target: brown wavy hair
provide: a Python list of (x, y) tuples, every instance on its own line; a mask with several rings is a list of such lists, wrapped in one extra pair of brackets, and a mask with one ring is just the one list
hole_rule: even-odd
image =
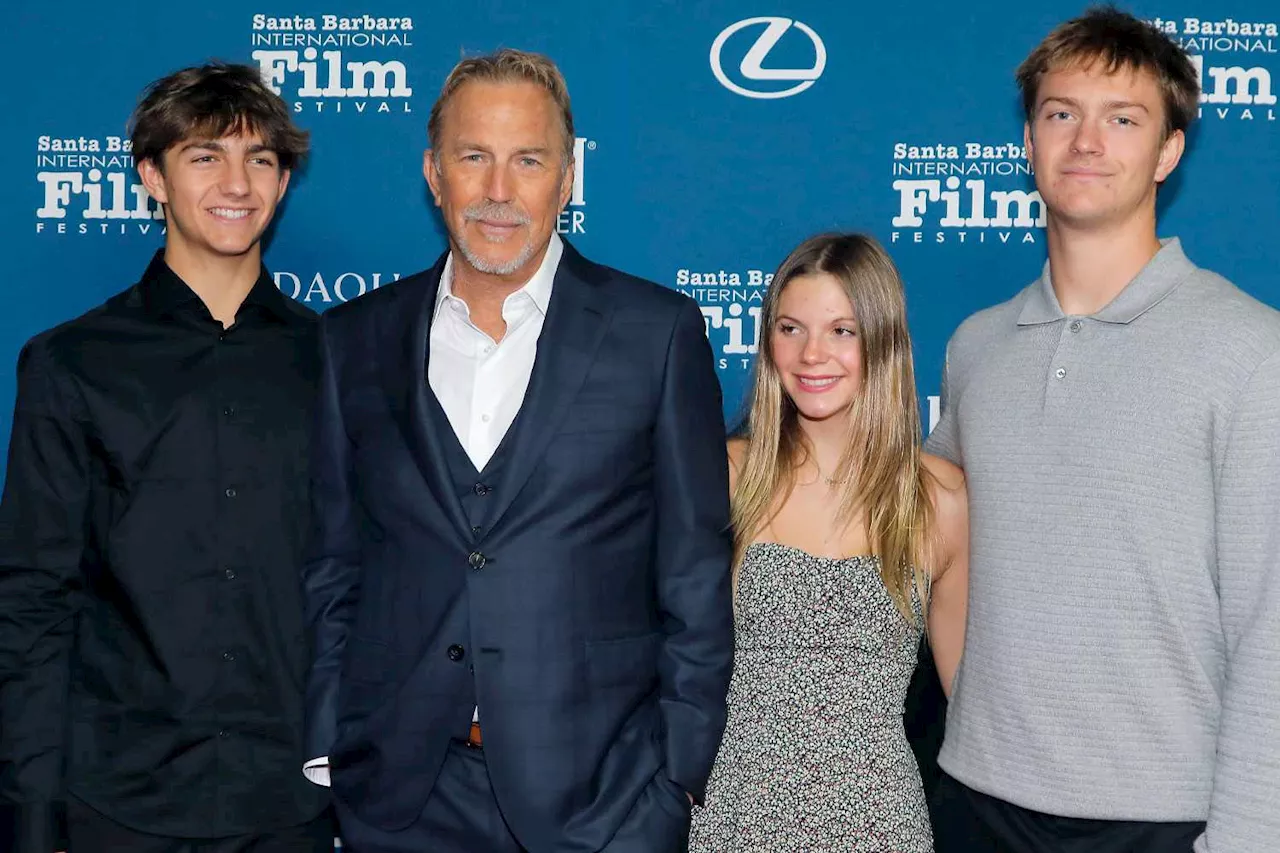
[(186, 68), (155, 81), (147, 87), (129, 121), (133, 155), (136, 161), (150, 160), (163, 172), (163, 153), (178, 142), (199, 137), (215, 139), (231, 134), (257, 134), (267, 148), (277, 155), (281, 170), (292, 170), (306, 157), (309, 147), (309, 135), (294, 124), (284, 101), (265, 84), (258, 68), (249, 65), (212, 62), (201, 66)]

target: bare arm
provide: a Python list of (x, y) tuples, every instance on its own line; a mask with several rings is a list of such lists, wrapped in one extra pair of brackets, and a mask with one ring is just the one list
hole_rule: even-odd
[(939, 457), (926, 454), (921, 459), (933, 477), (931, 492), (935, 514), (935, 527), (939, 540), (939, 558), (933, 568), (928, 620), (930, 644), (944, 692), (950, 698), (955, 675), (962, 655), (967, 611), (969, 547), (967, 493), (963, 472), (955, 465)]

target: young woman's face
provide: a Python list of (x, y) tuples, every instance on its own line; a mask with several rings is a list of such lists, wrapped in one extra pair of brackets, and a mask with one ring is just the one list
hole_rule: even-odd
[(860, 392), (862, 383), (862, 349), (853, 307), (839, 281), (828, 273), (815, 273), (796, 277), (787, 282), (779, 298), (777, 319), (769, 331), (772, 356), (783, 386), (802, 417), (812, 420), (823, 420), (847, 411)]

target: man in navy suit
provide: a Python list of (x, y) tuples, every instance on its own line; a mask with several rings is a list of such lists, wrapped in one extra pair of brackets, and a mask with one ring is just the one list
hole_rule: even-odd
[(333, 787), (345, 845), (358, 853), (661, 852), (686, 848), (690, 805), (700, 797), (721, 738), (732, 658), (731, 553), (721, 397), (700, 311), (686, 296), (587, 261), (554, 232), (572, 189), (574, 135), (566, 86), (557, 68), (543, 56), (506, 50), (457, 65), (431, 112), (424, 172), (449, 234), (449, 250), (431, 269), (328, 312), (322, 320), (322, 386), (313, 475), (318, 539), (304, 574), (317, 653), (309, 684), (308, 777)]

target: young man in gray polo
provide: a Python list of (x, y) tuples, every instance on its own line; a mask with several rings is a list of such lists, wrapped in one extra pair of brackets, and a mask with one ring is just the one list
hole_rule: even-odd
[(1185, 128), (1198, 112), (1198, 76), (1184, 52), (1153, 28), (1114, 9), (1098, 9), (1056, 28), (1017, 70), (1026, 112), (1025, 142), (1047, 213), (1048, 262), (1041, 277), (1011, 300), (966, 319), (948, 345), (943, 416), (926, 447), (966, 468), (972, 521), (971, 589), (965, 653), (956, 681), (940, 763), (945, 773), (934, 803), (938, 851), (1191, 851), (1219, 853), (1271, 850), (1280, 842), (1280, 378), (1280, 314), (1188, 260), (1178, 240), (1156, 237), (1156, 192), (1183, 154)]

